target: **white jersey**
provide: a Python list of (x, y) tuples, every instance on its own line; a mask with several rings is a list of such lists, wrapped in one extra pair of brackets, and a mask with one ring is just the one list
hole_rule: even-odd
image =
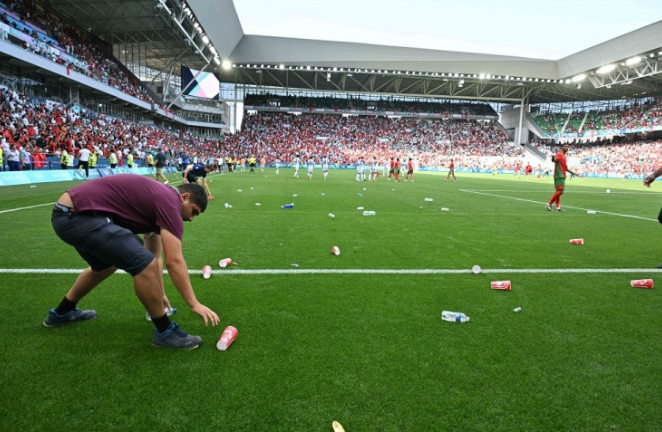
[(294, 169), (298, 171), (300, 167), (300, 161), (299, 157), (296, 157), (294, 160), (293, 165)]
[(307, 167), (307, 172), (309, 173), (313, 173), (314, 169), (314, 161), (312, 158), (308, 160)]
[(377, 162), (374, 158), (373, 161), (371, 163), (371, 173), (376, 173), (377, 171)]
[(322, 168), (325, 172), (329, 170), (329, 161), (328, 157), (324, 157), (322, 160)]
[(365, 164), (363, 160), (362, 159), (358, 161), (356, 166), (357, 172), (357, 173), (362, 174), (365, 172)]

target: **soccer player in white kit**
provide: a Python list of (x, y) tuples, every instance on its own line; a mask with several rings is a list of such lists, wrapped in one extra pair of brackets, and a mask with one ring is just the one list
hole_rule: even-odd
[(300, 166), (300, 158), (298, 154), (295, 157), (293, 164), (294, 172), (293, 178), (299, 178), (299, 174), (298, 174)]
[(277, 157), (274, 162), (276, 170), (276, 174), (279, 174), (280, 161)]
[(329, 157), (328, 155), (322, 158), (322, 167), (324, 179), (326, 180), (328, 175), (329, 167)]
[(363, 158), (364, 157), (360, 157), (356, 165), (357, 174), (356, 175), (356, 181), (366, 180), (365, 179), (365, 164)]
[(307, 163), (307, 175), (308, 179), (311, 179), (313, 174), (314, 168), (314, 164), (315, 164), (314, 160), (312, 156), (310, 156)]
[(376, 158), (374, 156), (370, 166), (370, 176), (369, 181), (371, 181), (375, 182), (378, 174), (377, 166), (378, 166)]

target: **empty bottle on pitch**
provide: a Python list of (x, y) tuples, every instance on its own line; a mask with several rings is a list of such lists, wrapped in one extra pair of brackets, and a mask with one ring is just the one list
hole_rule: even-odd
[[(165, 312), (167, 316), (170, 316), (177, 312), (177, 308), (164, 308), (164, 312)], [(152, 319), (148, 312), (146, 312), (146, 318), (148, 321), (152, 321)]]
[(467, 322), (471, 319), (465, 315), (466, 314), (460, 312), (446, 311), (442, 311), (441, 318), (442, 320), (450, 322), (458, 322), (462, 323)]
[(572, 239), (570, 240), (570, 244), (582, 245), (584, 244), (584, 240), (583, 238), (580, 238), (576, 239)]
[(281, 207), (284, 209), (291, 209), (295, 206), (294, 205), (293, 203), (288, 203), (290, 204), (286, 204)]

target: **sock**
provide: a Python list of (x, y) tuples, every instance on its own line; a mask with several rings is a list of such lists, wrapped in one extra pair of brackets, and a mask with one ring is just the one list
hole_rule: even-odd
[(77, 302), (73, 302), (69, 300), (65, 296), (55, 311), (58, 315), (62, 316), (65, 315), (76, 308)]
[(556, 207), (557, 209), (561, 207), (561, 196), (559, 195), (556, 201)]
[(152, 318), (152, 321), (156, 327), (158, 332), (161, 334), (165, 332), (169, 327), (171, 324), (170, 318), (165, 313), (163, 316), (156, 318)]
[(560, 196), (557, 191), (552, 197), (549, 203), (550, 206), (558, 200)]

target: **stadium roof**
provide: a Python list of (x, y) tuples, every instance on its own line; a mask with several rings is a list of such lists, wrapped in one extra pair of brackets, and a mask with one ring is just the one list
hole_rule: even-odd
[[(178, 0), (44, 0), (45, 4), (61, 15), (117, 47), (139, 51), (136, 58), (144, 65), (159, 70), (183, 64), (192, 68), (218, 72), (224, 82), (301, 90), (519, 102), (523, 100), (532, 103), (641, 98), (662, 95), (662, 21), (658, 21), (556, 60), (516, 56), (310, 39), (245, 34), (233, 0), (188, 0), (188, 4)], [(525, 30), (538, 24), (514, 22)], [(219, 66), (223, 62), (231, 66), (228, 70)], [(597, 72), (606, 65), (612, 70)], [(472, 20), (468, 13), (464, 20)], [(521, 38), (528, 37), (524, 30)]]

